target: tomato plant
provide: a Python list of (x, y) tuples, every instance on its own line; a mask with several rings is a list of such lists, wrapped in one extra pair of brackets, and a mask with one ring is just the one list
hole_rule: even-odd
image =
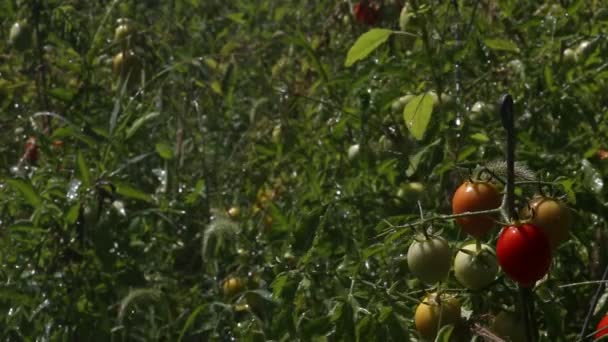
[(429, 236), (428, 238), (424, 237), (420, 237), (415, 239), (408, 248), (407, 257), (407, 261), (409, 269), (417, 278), (426, 283), (432, 284), (445, 279), (449, 271), (451, 264), (451, 251), (448, 243), (444, 238), (437, 236)]
[(555, 249), (562, 243), (568, 239), (572, 219), (571, 217), (570, 210), (565, 203), (557, 199), (543, 196), (535, 196), (528, 204), (528, 206), (523, 208), (521, 216), (523, 219), (530, 218), (531, 223), (543, 229), (549, 239), (552, 248)]
[(442, 326), (451, 325), (455, 325), (459, 323), (461, 319), (461, 306), (460, 302), (456, 297), (452, 297), (445, 295), (439, 295), (436, 293), (432, 293), (425, 297), (417, 307), (415, 313), (414, 321), (416, 329), (420, 335), (425, 339), (433, 340)]
[(498, 272), (498, 266), (494, 250), (488, 244), (481, 244), (479, 249), (476, 243), (469, 243), (460, 248), (454, 259), (454, 274), (457, 280), (468, 289), (477, 290), (484, 288), (494, 281)]
[[(478, 181), (466, 181), (456, 189), (452, 201), (452, 210), (453, 214), (458, 214), (466, 212), (482, 211), (499, 208), (502, 200), (498, 191), (494, 185), (488, 182)], [(457, 218), (456, 221), (465, 232), (476, 238), (481, 238), (495, 225), (495, 215), (479, 215)]]
[(524, 286), (531, 286), (548, 272), (551, 264), (551, 250), (549, 240), (547, 236), (542, 229), (532, 224), (524, 223), (504, 227), (500, 233), (496, 245), (496, 251), (498, 262), (502, 269), (510, 278)]

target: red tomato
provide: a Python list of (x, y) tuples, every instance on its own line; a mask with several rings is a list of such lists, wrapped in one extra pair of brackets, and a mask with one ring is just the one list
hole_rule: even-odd
[(532, 224), (526, 223), (525, 224), (508, 226), (503, 228), (498, 238), (496, 246), (496, 252), (499, 264), (505, 273), (512, 279), (517, 282), (522, 286), (531, 286), (548, 272), (551, 262), (551, 249), (549, 239), (542, 229)]
[[(452, 200), (452, 210), (453, 214), (459, 214), (465, 212), (470, 212), (494, 209), (500, 207), (501, 203), (501, 197), (497, 189), (493, 184), (486, 182), (481, 182), (465, 181), (456, 191)], [(456, 219), (456, 221), (462, 228), (465, 232), (478, 239), (482, 238), (493, 226), (495, 222), (494, 215), (475, 215)]]
[(596, 332), (594, 336), (595, 339), (598, 339), (604, 336), (608, 335), (608, 314), (601, 319), (596, 328)]
[(377, 22), (379, 18), (379, 14), (377, 9), (370, 6), (368, 2), (364, 1), (360, 1), (355, 5), (353, 9), (353, 13), (356, 19), (359, 23), (364, 24), (371, 26)]

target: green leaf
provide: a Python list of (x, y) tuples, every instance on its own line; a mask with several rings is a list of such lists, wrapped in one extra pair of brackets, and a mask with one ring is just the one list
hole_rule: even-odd
[(68, 223), (73, 224), (76, 222), (79, 216), (80, 210), (80, 205), (82, 205), (78, 202), (71, 206), (66, 216), (66, 219)]
[(21, 180), (15, 179), (7, 179), (6, 182), (15, 190), (21, 193), (27, 203), (28, 203), (37, 209), (41, 205), (42, 201), (41, 197), (37, 193), (32, 186), (32, 185)]
[(80, 150), (77, 153), (77, 159), (78, 169), (79, 173), (84, 185), (88, 188), (91, 184), (91, 179), (89, 169), (83, 154)]
[(190, 315), (186, 321), (182, 329), (178, 338), (178, 341), (182, 341), (186, 333), (194, 323), (196, 319), (197, 316), (202, 313), (205, 309), (207, 305), (205, 304), (206, 305), (201, 305), (196, 308)]
[(433, 101), (431, 96), (427, 93), (414, 97), (406, 106), (403, 113), (406, 126), (415, 139), (420, 140), (423, 138), (431, 118), (433, 107)]
[(545, 83), (548, 89), (552, 92), (556, 91), (558, 89), (554, 82), (553, 73), (551, 68), (548, 64), (544, 69), (544, 75)]
[(435, 342), (450, 342), (452, 334), (454, 327), (453, 325), (447, 325), (442, 327), (438, 333), (438, 334), (435, 339)]
[(427, 154), (431, 149), (433, 147), (439, 144), (441, 140), (442, 139), (438, 139), (433, 142), (427, 146), (426, 146), (421, 150), (409, 158), (409, 163), (408, 168), (406, 171), (406, 175), (409, 177), (413, 175), (416, 171), (419, 165), (422, 160), (423, 156)]
[(483, 143), (488, 142), (490, 141), (489, 137), (486, 135), (482, 133), (476, 133), (471, 135), (471, 139), (477, 142)]
[(134, 135), (139, 129), (142, 125), (151, 120), (161, 115), (160, 114), (159, 112), (151, 112), (137, 119), (132, 125), (132, 126), (127, 129), (126, 135), (126, 139), (128, 139)]
[(62, 88), (54, 88), (48, 91), (50, 96), (61, 101), (68, 102), (72, 100), (75, 94), (74, 92), (69, 90), (70, 89)]
[(360, 60), (366, 57), (378, 47), (386, 41), (393, 31), (386, 29), (371, 29), (371, 30), (361, 35), (350, 49), (349, 49), (345, 63), (345, 67), (349, 67), (359, 60)]
[(116, 189), (116, 193), (129, 198), (140, 200), (148, 202), (152, 202), (152, 199), (150, 195), (125, 183), (121, 183), (115, 182)]
[(487, 47), (493, 50), (498, 51), (507, 51), (517, 53), (519, 53), (519, 49), (515, 43), (509, 40), (499, 39), (485, 39), (484, 42)]
[(174, 155), (173, 149), (167, 144), (165, 143), (157, 143), (155, 147), (156, 151), (161, 157), (162, 158), (166, 160), (170, 160), (173, 159)]

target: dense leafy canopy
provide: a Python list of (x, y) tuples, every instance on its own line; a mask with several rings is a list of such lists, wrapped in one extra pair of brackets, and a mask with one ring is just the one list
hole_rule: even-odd
[[(590, 312), (587, 335), (608, 309), (607, 294), (601, 287), (597, 306), (590, 303), (608, 260), (608, 191), (604, 186), (608, 165), (608, 41), (608, 10), (595, 0), (563, 1), (370, 1), (366, 22), (358, 22), (351, 12), (356, 1), (192, 0), (150, 1), (0, 0), (0, 178), (0, 339), (9, 341), (32, 340), (109, 341), (113, 340), (378, 341), (418, 339), (413, 320), (417, 305), (432, 289), (409, 272), (405, 255), (419, 227), (394, 227), (419, 220), (418, 200), (425, 216), (450, 213), (452, 194), (474, 167), (492, 165), (499, 171), (504, 159), (505, 135), (495, 104), (505, 91), (515, 98), (517, 146), (520, 179), (536, 178), (548, 183), (543, 190), (566, 198), (574, 219), (569, 240), (554, 250), (550, 275), (537, 285), (535, 323), (545, 341), (575, 340)], [(459, 296), (466, 323), (440, 331), (438, 338), (448, 340), (450, 335), (488, 335), (493, 317), (504, 309), (517, 310), (517, 285), (502, 274), (488, 287), (478, 291), (466, 290), (451, 274), (441, 288)], [(454, 251), (468, 239), (452, 220), (435, 220), (431, 229), (447, 239)], [(539, 187), (534, 183), (516, 188), (520, 208)], [(500, 230), (497, 225), (483, 240), (493, 246)]]

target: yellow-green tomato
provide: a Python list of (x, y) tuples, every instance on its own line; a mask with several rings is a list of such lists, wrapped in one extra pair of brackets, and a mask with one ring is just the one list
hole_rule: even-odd
[(354, 144), (350, 146), (347, 153), (349, 161), (354, 159), (359, 155), (360, 151), (360, 145), (358, 144)]
[(471, 243), (462, 247), (456, 255), (454, 262), (454, 273), (457, 280), (465, 287), (472, 290), (479, 290), (487, 286), (494, 281), (498, 272), (498, 265), (495, 253), (489, 245), (485, 244), (481, 244), (479, 250), (476, 243)]
[(128, 76), (130, 80), (134, 80), (138, 78), (142, 68), (141, 62), (138, 56), (131, 50), (126, 50), (128, 51), (118, 53), (113, 57), (112, 64), (113, 72), (116, 77), (126, 78)]
[(114, 37), (115, 41), (119, 42), (125, 40), (132, 32), (131, 26), (127, 24), (122, 24), (118, 26), (117, 26), (115, 30), (115, 34)]
[(461, 305), (457, 298), (444, 295), (440, 297), (437, 293), (433, 293), (426, 296), (416, 309), (414, 320), (416, 329), (423, 339), (432, 341), (436, 336), (441, 327), (452, 324), (457, 325), (461, 318)]
[(572, 63), (576, 62), (578, 57), (575, 51), (576, 50), (570, 49), (572, 48), (568, 48), (563, 51), (563, 61), (566, 63)]
[(511, 312), (506, 311), (502, 311), (493, 319), (490, 330), (500, 337), (508, 341), (517, 342), (522, 342), (526, 341), (525, 327), (521, 319)]
[(228, 296), (232, 296), (240, 292), (244, 289), (244, 285), (241, 279), (236, 277), (232, 277), (225, 280), (222, 285), (222, 288), (224, 295)]
[(16, 49), (20, 51), (25, 50), (30, 47), (31, 43), (32, 34), (29, 25), (24, 21), (16, 21), (12, 26), (10, 30), (9, 35), (8, 43)]
[(447, 241), (444, 238), (430, 235), (428, 239), (423, 238), (415, 240), (410, 246), (407, 253), (407, 260), (410, 271), (419, 279), (423, 282), (429, 284), (433, 284), (446, 278), (449, 272), (451, 264), (451, 251)]

